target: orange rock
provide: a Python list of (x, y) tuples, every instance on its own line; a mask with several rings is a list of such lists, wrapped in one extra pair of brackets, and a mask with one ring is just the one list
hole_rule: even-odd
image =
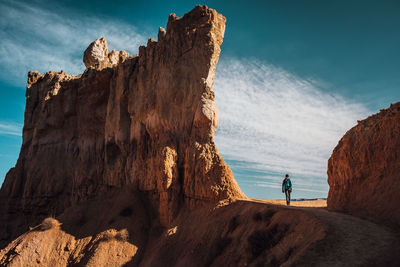
[(87, 69), (88, 68), (92, 68), (98, 70), (103, 70), (101, 69), (112, 67), (119, 63), (124, 61), (129, 56), (126, 51), (122, 51), (118, 52), (116, 50), (112, 50), (109, 54), (107, 40), (103, 37), (97, 39), (91, 43), (84, 53), (83, 61)]
[(30, 72), (28, 76), (27, 97), (23, 135), (23, 143), (17, 165), (8, 172), (0, 192), (2, 215), (0, 237), (3, 242), (8, 241), (27, 228), (27, 222), (39, 222), (44, 216), (61, 214), (66, 208), (85, 200), (100, 197), (111, 189), (129, 186), (138, 192), (147, 192), (147, 197), (162, 224), (167, 226), (182, 208), (193, 208), (226, 200), (230, 201), (245, 197), (238, 186), (230, 169), (219, 154), (213, 140), (217, 122), (217, 111), (214, 101), (214, 93), (211, 89), (225, 29), (225, 17), (204, 6), (198, 6), (181, 18), (170, 14), (166, 31), (160, 27), (158, 41), (149, 39), (147, 46), (139, 47), (139, 55), (128, 57), (127, 52), (109, 52), (105, 37), (92, 42), (84, 54), (84, 62), (87, 68), (83, 75), (71, 76), (64, 73), (49, 72), (43, 75), (37, 72)]
[(358, 215), (372, 218), (377, 221), (383, 222), (400, 227), (400, 153), (400, 103), (396, 103), (378, 113), (360, 122), (345, 134), (334, 150), (328, 164), (328, 181), (330, 188), (327, 203), (329, 209), (347, 212)]
[(126, 52), (108, 51), (105, 39), (96, 41), (85, 53), (87, 70), (80, 76), (69, 76), (63, 72), (42, 74), (31, 71), (28, 76), (27, 101), (21, 153), (16, 166), (10, 170), (0, 191), (0, 249), (0, 266), (311, 266), (363, 266), (367, 265), (390, 266), (398, 262), (397, 238), (388, 229), (360, 219), (320, 209), (289, 207), (269, 204), (263, 200), (236, 199), (245, 197), (236, 183), (231, 171), (217, 151), (213, 138), (217, 125), (217, 112), (211, 88), (224, 32), (225, 18), (215, 11), (204, 6), (198, 6), (182, 18), (170, 15), (166, 31), (160, 27), (157, 41), (149, 39), (147, 47), (141, 46), (138, 56), (129, 57)]

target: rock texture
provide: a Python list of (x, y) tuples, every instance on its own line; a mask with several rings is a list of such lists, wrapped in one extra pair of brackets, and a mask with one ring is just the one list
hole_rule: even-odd
[[(96, 267), (101, 266), (122, 266), (130, 261), (137, 251), (137, 247), (122, 238), (121, 232), (111, 229), (103, 232), (92, 238), (75, 239), (75, 237), (63, 231), (58, 227), (44, 230), (33, 229), (18, 238), (7, 246), (4, 250), (0, 251), (0, 266), (13, 266), (17, 267), (24, 266), (63, 266), (80, 265)], [(10, 252), (5, 256), (5, 251)]]
[(155, 217), (166, 227), (182, 209), (191, 209), (201, 206), (245, 197), (238, 186), (230, 169), (219, 154), (213, 140), (218, 121), (212, 86), (224, 34), (226, 18), (205, 6), (198, 6), (180, 18), (173, 14), (169, 17), (166, 31), (160, 27), (157, 41), (149, 39), (147, 45), (139, 47), (139, 54), (129, 57), (126, 52), (108, 52), (107, 42), (103, 37), (93, 42), (84, 53), (84, 62), (87, 68), (81, 76), (70, 76), (63, 72), (49, 72), (43, 75), (37, 72), (29, 72), (26, 96), (26, 106), (22, 148), (16, 166), (9, 171), (0, 192), (1, 220), (0, 240), (4, 245), (17, 235), (49, 215), (58, 216), (67, 208), (95, 198), (101, 199), (109, 192), (128, 187), (155, 211)]
[[(142, 221), (145, 217), (140, 201), (128, 192), (118, 192), (118, 197), (107, 196), (102, 201), (96, 200), (76, 208), (69, 208), (58, 218), (62, 223), (61, 227), (57, 224), (50, 228), (37, 225), (13, 241), (4, 249), (0, 251), (0, 266), (141, 266), (183, 266), (312, 266), (398, 266), (400, 249), (398, 234), (374, 223), (351, 216), (316, 208), (299, 208), (268, 204), (267, 201), (251, 199), (236, 201), (227, 205), (197, 208), (191, 211), (182, 211), (169, 227), (157, 232), (157, 227), (142, 228), (150, 222)], [(143, 243), (143, 236), (148, 236), (147, 242)], [(103, 223), (103, 228), (96, 228)]]
[(103, 37), (97, 39), (89, 45), (89, 47), (85, 50), (84, 54), (83, 61), (87, 69), (88, 68), (93, 68), (99, 70), (109, 67), (112, 67), (128, 58), (129, 54), (125, 51), (116, 52), (116, 50), (112, 50), (109, 54), (107, 40)]
[(325, 226), (316, 218), (304, 212), (260, 204), (237, 201), (233, 204), (210, 210), (206, 208), (200, 208), (190, 212), (181, 213), (173, 225), (148, 245), (140, 262), (134, 262), (135, 254), (138, 250), (138, 246), (134, 239), (125, 240), (120, 238), (122, 230), (109, 229), (101, 232), (91, 238), (72, 235), (57, 227), (43, 231), (36, 228), (32, 229), (9, 244), (5, 249), (0, 251), (0, 265), (7, 263), (11, 266), (170, 266), (288, 266), (298, 260), (309, 247), (325, 237), (326, 233)]
[(377, 221), (383, 222), (400, 227), (400, 109), (400, 103), (396, 103), (378, 113), (360, 122), (345, 134), (334, 150), (328, 164), (328, 181), (330, 188), (327, 203), (329, 209), (347, 212), (373, 218)]
[[(16, 166), (10, 170), (0, 191), (0, 266), (302, 266), (390, 266), (398, 263), (399, 238), (388, 229), (360, 219), (319, 209), (272, 206), (264, 201), (246, 199), (235, 181), (231, 171), (219, 154), (213, 140), (218, 120), (212, 87), (225, 27), (225, 17), (204, 6), (198, 6), (181, 18), (170, 15), (166, 31), (160, 27), (157, 41), (149, 39), (147, 46), (140, 47), (138, 56), (130, 56), (125, 52), (108, 51), (107, 41), (103, 37), (93, 42), (84, 53), (85, 72), (78, 76), (70, 76), (63, 72), (49, 72), (43, 75), (37, 72), (28, 73), (27, 98), (22, 148)], [(345, 193), (333, 194), (329, 201), (334, 204), (335, 196), (346, 197), (352, 181), (353, 166), (360, 166), (362, 177), (382, 171), (384, 183), (396, 186), (396, 160), (399, 143), (398, 104), (362, 125), (357, 141), (342, 141), (343, 152), (340, 147), (335, 150), (339, 156), (331, 158), (330, 169), (335, 175), (347, 172), (346, 180), (331, 180), (331, 188)], [(352, 159), (353, 146), (366, 155), (359, 164)], [(342, 167), (336, 169), (336, 159), (343, 160)], [(392, 196), (390, 200), (397, 204), (398, 196)], [(379, 208), (384, 216), (390, 213)], [(376, 167), (367, 169), (363, 163)], [(388, 193), (380, 199), (388, 200)], [(370, 183), (379, 184), (375, 178)]]

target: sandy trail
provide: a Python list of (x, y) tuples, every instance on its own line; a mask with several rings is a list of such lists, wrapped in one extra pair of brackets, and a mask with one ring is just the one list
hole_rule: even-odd
[[(313, 200), (291, 201), (290, 206), (299, 207), (319, 207), (324, 208), (322, 207), (327, 207), (327, 200), (319, 199), (317, 200)], [(286, 206), (286, 201), (284, 200), (271, 200), (255, 199), (251, 199), (252, 201), (262, 203), (277, 205), (282, 205)]]
[(297, 201), (291, 202), (292, 206), (286, 206), (284, 200), (273, 200), (250, 199), (242, 201), (261, 203), (268, 205), (278, 205), (290, 209), (301, 210), (318, 218), (326, 225), (326, 237), (315, 244), (296, 262), (295, 266), (397, 266), (400, 258), (400, 249), (399, 234), (393, 230), (384, 226), (346, 214), (328, 211), (326, 208), (326, 201), (322, 200), (310, 201)]

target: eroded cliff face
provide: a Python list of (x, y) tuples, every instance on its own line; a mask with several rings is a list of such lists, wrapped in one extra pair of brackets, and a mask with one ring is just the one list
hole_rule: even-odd
[(327, 204), (329, 209), (349, 212), (353, 214), (370, 217), (378, 221), (400, 227), (400, 221), (400, 103), (396, 103), (377, 114), (369, 117), (347, 132), (339, 142), (328, 162), (328, 181), (330, 188)]
[(173, 14), (169, 17), (166, 31), (160, 27), (157, 41), (149, 39), (147, 46), (140, 46), (138, 55), (130, 56), (125, 52), (108, 51), (106, 40), (102, 38), (92, 43), (84, 53), (84, 62), (87, 68), (81, 76), (70, 76), (63, 72), (49, 72), (43, 75), (37, 72), (30, 72), (28, 76), (27, 97), (22, 149), (16, 166), (10, 170), (0, 191), (2, 219), (1, 241), (6, 242), (48, 215), (56, 216), (72, 205), (104, 195), (111, 190), (128, 187), (134, 192), (139, 192), (156, 212), (161, 225), (167, 226), (182, 208), (192, 208), (245, 197), (238, 186), (230, 169), (219, 154), (213, 140), (218, 121), (212, 86), (225, 28), (225, 18), (215, 11), (204, 6), (198, 6), (181, 18)]

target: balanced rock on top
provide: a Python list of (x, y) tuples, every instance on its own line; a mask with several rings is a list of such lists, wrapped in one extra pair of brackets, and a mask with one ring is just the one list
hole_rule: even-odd
[(105, 38), (101, 37), (92, 42), (84, 52), (83, 61), (87, 69), (92, 68), (98, 70), (100, 70), (108, 67), (112, 67), (125, 60), (129, 56), (127, 52), (123, 51), (117, 52), (116, 50), (112, 50), (109, 54), (108, 48), (108, 44)]

